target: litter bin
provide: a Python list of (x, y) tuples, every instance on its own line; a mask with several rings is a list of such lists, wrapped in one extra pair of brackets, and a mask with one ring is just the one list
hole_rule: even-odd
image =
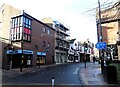
[(113, 66), (107, 65), (109, 66), (104, 66), (104, 72), (103, 70), (104, 80), (109, 84), (116, 84), (117, 82), (117, 73), (116, 68), (117, 67)]

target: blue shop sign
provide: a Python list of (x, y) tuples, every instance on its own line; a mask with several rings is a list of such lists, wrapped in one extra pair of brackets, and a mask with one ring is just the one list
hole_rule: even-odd
[[(7, 54), (22, 54), (22, 50), (17, 50), (15, 51), (11, 50), (7, 50)], [(33, 54), (33, 51), (29, 50), (23, 50), (23, 54)]]
[(37, 52), (38, 57), (39, 55), (42, 56), (46, 56), (46, 53), (44, 52)]

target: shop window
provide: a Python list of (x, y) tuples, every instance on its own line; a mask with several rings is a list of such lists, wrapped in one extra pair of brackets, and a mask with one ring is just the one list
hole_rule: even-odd
[(47, 47), (50, 47), (50, 43), (48, 41)]

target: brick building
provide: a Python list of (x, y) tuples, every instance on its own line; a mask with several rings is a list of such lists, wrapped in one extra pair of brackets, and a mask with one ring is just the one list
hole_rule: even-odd
[[(119, 20), (120, 22), (120, 16), (119, 18), (120, 12), (119, 8), (120, 6), (119, 4), (120, 2), (118, 2), (116, 3), (111, 7), (107, 9), (102, 9), (101, 12), (101, 18), (102, 34), (102, 38), (103, 42), (106, 42), (107, 44), (107, 50), (105, 51), (107, 56), (111, 56), (109, 57), (113, 56), (113, 59), (118, 58), (120, 58), (120, 31), (119, 33), (120, 29), (120, 24)], [(98, 11), (96, 16), (97, 24), (97, 28), (98, 42), (100, 41), (101, 32), (99, 26), (99, 18)]]
[[(21, 11), (18, 9), (15, 10), (15, 8), (11, 6), (5, 4), (1, 7), (0, 11), (1, 9), (2, 15), (5, 17), (1, 21), (2, 23), (6, 22), (8, 24), (4, 24), (8, 27), (4, 28), (4, 26), (2, 26), (2, 30), (10, 33), (5, 33), (0, 37), (5, 40), (6, 40), (7, 43), (3, 43), (3, 41), (1, 40), (3, 44), (2, 45), (2, 57), (3, 67), (6, 68), (6, 66), (18, 67), (21, 65), (25, 67), (32, 66), (37, 64), (38, 65), (53, 64), (54, 62), (54, 52), (55, 34), (55, 30), (51, 27), (40, 21), (28, 14), (23, 11)], [(3, 14), (3, 10), (5, 11), (4, 15)], [(14, 12), (12, 15), (11, 12)], [(6, 21), (2, 21), (4, 20), (8, 20)], [(6, 37), (3, 35), (7, 35)], [(9, 9), (11, 10), (8, 10)]]

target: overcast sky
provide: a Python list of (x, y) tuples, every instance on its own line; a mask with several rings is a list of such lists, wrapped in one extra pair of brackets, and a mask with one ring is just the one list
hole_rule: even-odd
[[(98, 6), (98, 0), (0, 0), (0, 5), (4, 4), (2, 3), (7, 3), (14, 6), (15, 7), (21, 10), (25, 10), (25, 12), (26, 12), (34, 17), (38, 19), (42, 19), (46, 17), (50, 17), (56, 19), (56, 20), (60, 20), (68, 26), (70, 27), (70, 38), (76, 38), (78, 42), (79, 41), (85, 41), (88, 37), (90, 41), (96, 43), (97, 41), (97, 32), (95, 16), (95, 10), (89, 11), (87, 10), (90, 10)], [(117, 0), (100, 0), (101, 4), (111, 2), (111, 1), (115, 2)], [(87, 11), (89, 12), (86, 12)]]

